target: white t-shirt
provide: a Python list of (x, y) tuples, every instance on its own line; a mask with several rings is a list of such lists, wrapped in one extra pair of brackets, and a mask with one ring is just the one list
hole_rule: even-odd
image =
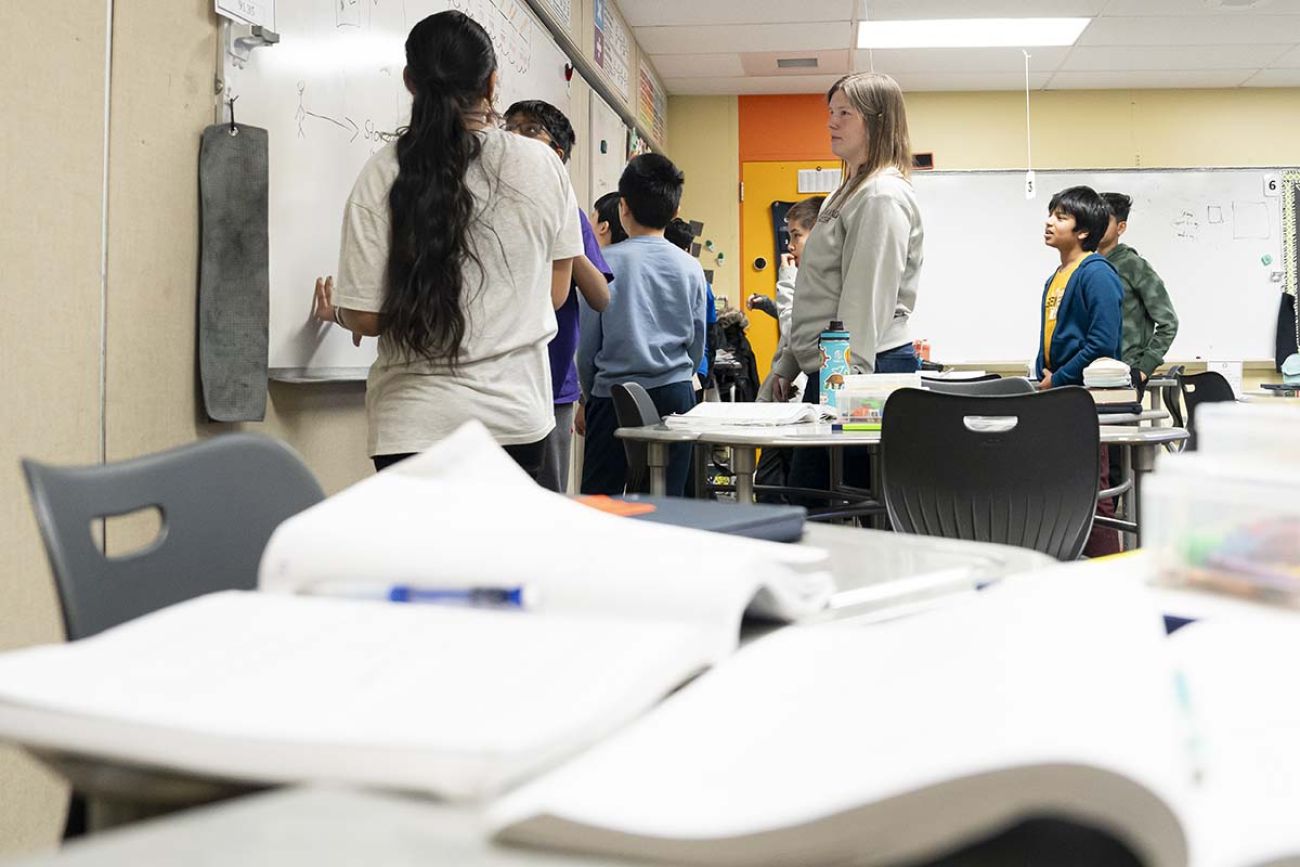
[[(369, 425), (368, 450), (371, 456), (421, 451), (471, 418), (480, 420), (502, 445), (527, 444), (543, 439), (555, 425), (547, 345), (557, 329), (550, 291), (552, 262), (584, 253), (575, 197), (564, 166), (546, 144), (497, 130), (481, 131), (482, 152), (465, 177), (476, 201), (468, 237), (479, 262), (464, 260), (462, 307), (467, 318), (456, 372), (447, 365), (410, 360), (388, 337), (380, 337), (378, 357), (369, 374), (366, 400)], [(395, 144), (390, 144), (371, 157), (357, 179), (345, 209), (341, 253), (334, 304), (345, 309), (380, 312), (386, 292), (390, 239), (389, 193), (399, 171)]]

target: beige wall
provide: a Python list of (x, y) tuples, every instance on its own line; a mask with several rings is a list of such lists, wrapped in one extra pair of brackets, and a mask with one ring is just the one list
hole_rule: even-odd
[[(1245, 89), (1233, 90), (1055, 91), (1031, 95), (1034, 168), (1204, 167), (1209, 166), (1292, 165), (1300, 161), (1295, 141), (1300, 140), (1300, 91), (1293, 89)], [(938, 169), (1024, 168), (1026, 157), (1024, 93), (917, 93), (906, 95), (914, 149), (933, 152)]]
[[(35, 15), (27, 4), (0, 3), (0, 31), (7, 39), (0, 61), (0, 161), (4, 192), (0, 220), (0, 296), (5, 314), (0, 317), (0, 404), (5, 409), (0, 430), (0, 649), (57, 639), (61, 633), (55, 599), (18, 466), (20, 456), (55, 461), (94, 462), (99, 454), (100, 404), (99, 375), (106, 14), (104, 0), (70, 0), (58, 15)], [(63, 818), (64, 788), (27, 758), (7, 749), (0, 751), (0, 852), (27, 849), (54, 836)]]
[(670, 97), (668, 111), (670, 122), (666, 153), (686, 174), (681, 213), (685, 218), (705, 223), (703, 238), (714, 242), (715, 250), (725, 252), (724, 263), (719, 267), (708, 250), (701, 252), (701, 260), (705, 268), (714, 268), (714, 294), (727, 297), (734, 304), (739, 303), (740, 281), (739, 187), (738, 138), (738, 110), (736, 97), (683, 97)]

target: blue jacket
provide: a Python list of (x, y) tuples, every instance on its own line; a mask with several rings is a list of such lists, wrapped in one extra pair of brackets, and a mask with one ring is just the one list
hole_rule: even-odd
[[(1057, 310), (1057, 317), (1050, 348), (1052, 385), (1082, 385), (1084, 367), (1103, 357), (1119, 358), (1121, 345), (1123, 285), (1116, 270), (1106, 258), (1100, 255), (1089, 255), (1078, 267), (1068, 282)], [(1044, 367), (1042, 312), (1045, 306), (1052, 278), (1045, 283), (1040, 310), (1040, 330), (1035, 371), (1041, 377)]]

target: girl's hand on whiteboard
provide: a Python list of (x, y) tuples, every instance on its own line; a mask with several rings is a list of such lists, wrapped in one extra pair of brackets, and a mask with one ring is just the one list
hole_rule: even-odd
[(333, 280), (332, 276), (316, 278), (313, 305), (313, 315), (316, 320), (331, 324), (335, 323), (332, 301)]
[[(338, 325), (345, 327), (338, 317), (338, 310), (332, 305), (333, 275), (322, 278), (318, 277), (315, 286), (313, 310), (314, 317), (319, 321)], [(356, 330), (349, 329), (354, 347), (359, 347), (361, 343), (362, 333)]]

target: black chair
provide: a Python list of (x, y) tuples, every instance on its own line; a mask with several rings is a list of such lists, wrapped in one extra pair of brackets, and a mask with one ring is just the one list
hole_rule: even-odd
[(1229, 382), (1220, 374), (1214, 371), (1207, 371), (1196, 374), (1178, 374), (1179, 388), (1187, 414), (1187, 428), (1189, 432), (1186, 449), (1194, 452), (1197, 448), (1197, 437), (1195, 420), (1197, 406), (1206, 403), (1235, 401), (1236, 397)]
[(958, 395), (1009, 396), (1035, 393), (1038, 389), (1035, 383), (1023, 377), (992, 378), (994, 379), (956, 380), (952, 381), (930, 380), (925, 381), (924, 387), (931, 392)]
[[(79, 467), (56, 467), (29, 460), (22, 461), (37, 520), (58, 588), (67, 638), (74, 641), (163, 607), (218, 590), (255, 588), (261, 553), (273, 530), (286, 518), (323, 499), (324, 493), (309, 469), (287, 445), (263, 436), (240, 433), (215, 437), (153, 455), (108, 464)], [(157, 537), (142, 550), (120, 557), (106, 556), (92, 535), (92, 521), (157, 508), (162, 525)]]
[(1184, 372), (1184, 365), (1174, 365), (1162, 376), (1173, 379), (1179, 383), (1178, 393), (1168, 388), (1164, 389), (1161, 397), (1164, 408), (1169, 414), (1174, 427), (1184, 427), (1183, 408), (1181, 398), (1181, 378)]
[[(635, 427), (656, 424), (661, 421), (662, 417), (645, 388), (634, 382), (613, 385), (610, 390), (619, 427)], [(650, 479), (647, 458), (647, 443), (624, 439), (623, 443), (627, 462), (626, 493), (648, 493), (650, 489)]]
[(902, 388), (889, 397), (884, 414), (881, 449), (884, 499), (893, 527), (902, 532), (1009, 544), (1037, 550), (1063, 560), (1077, 559), (1087, 540), (1097, 503), (1100, 453), (1100, 435), (1094, 401), (1081, 387), (1068, 387), (1015, 396), (960, 396)]

